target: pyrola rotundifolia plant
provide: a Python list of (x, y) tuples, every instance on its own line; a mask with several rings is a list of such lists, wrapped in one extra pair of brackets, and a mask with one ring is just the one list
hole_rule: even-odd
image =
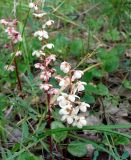
[[(84, 73), (83, 71), (73, 69), (71, 65), (67, 62), (65, 61), (60, 64), (60, 70), (63, 71), (65, 76), (58, 75), (55, 69), (53, 69), (53, 65), (56, 60), (56, 56), (52, 54), (47, 56), (46, 51), (47, 49), (50, 50), (54, 48), (54, 44), (46, 42), (49, 38), (49, 34), (47, 31), (48, 27), (49, 27), (54, 24), (53, 20), (48, 19), (42, 26), (41, 29), (37, 30), (34, 34), (34, 37), (38, 38), (38, 39), (41, 43), (42, 47), (38, 50), (34, 50), (32, 54), (32, 56), (37, 56), (35, 57), (39, 58), (39, 62), (34, 65), (36, 69), (39, 69), (40, 71), (39, 77), (41, 81), (40, 88), (42, 90), (46, 93), (47, 97), (49, 119), (52, 111), (56, 106), (60, 106), (59, 113), (61, 116), (61, 120), (67, 122), (68, 125), (76, 126), (79, 128), (81, 128), (87, 124), (86, 118), (87, 116), (87, 109), (91, 106), (85, 102), (81, 102), (81, 98), (77, 95), (83, 91), (84, 91), (86, 83), (81, 81), (80, 80)], [(39, 9), (38, 5), (34, 3), (30, 3), (28, 8), (31, 8), (33, 12), (33, 16), (37, 19), (43, 18), (43, 16), (45, 20), (47, 13), (43, 12)], [(51, 83), (51, 78), (55, 78), (58, 83), (59, 87), (55, 88)]]

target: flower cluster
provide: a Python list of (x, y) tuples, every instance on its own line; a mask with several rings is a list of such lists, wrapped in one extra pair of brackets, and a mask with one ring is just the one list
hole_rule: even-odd
[[(71, 66), (68, 62), (63, 61), (60, 65), (60, 69), (65, 73), (65, 76), (63, 77), (59, 75), (57, 75), (56, 71), (52, 68), (52, 64), (56, 59), (55, 55), (52, 55), (46, 56), (45, 49), (53, 49), (54, 45), (51, 43), (45, 43), (45, 40), (46, 40), (50, 37), (49, 36), (48, 32), (44, 29), (46, 29), (46, 27), (51, 26), (54, 22), (53, 20), (49, 20), (41, 27), (43, 28), (39, 30), (34, 33), (34, 37), (38, 38), (42, 45), (41, 49), (33, 51), (32, 55), (38, 57), (36, 58), (40, 58), (41, 62), (35, 64), (35, 68), (40, 69), (40, 75), (39, 77), (42, 82), (40, 85), (40, 89), (44, 90), (53, 100), (54, 96), (57, 97), (54, 101), (56, 103), (50, 104), (52, 105), (57, 104), (60, 108), (59, 113), (61, 116), (61, 120), (66, 122), (71, 125), (81, 128), (86, 125), (87, 121), (86, 120), (87, 112), (87, 108), (91, 106), (90, 105), (84, 102), (80, 101), (79, 93), (83, 91), (84, 91), (86, 83), (81, 81), (80, 80), (84, 73), (83, 71), (79, 70), (73, 70)], [(38, 17), (41, 18), (40, 13), (42, 15), (46, 15), (46, 13), (41, 13), (36, 5), (31, 3), (29, 6), (31, 8), (36, 12), (36, 11), (38, 12), (33, 14), (33, 15), (38, 18)], [(50, 84), (50, 80), (52, 77), (55, 78), (58, 83), (59, 87), (60, 88), (54, 88), (52, 84)], [(37, 7), (37, 9), (34, 8)], [(45, 44), (43, 45), (44, 42)]]
[(5, 32), (7, 33), (8, 37), (11, 41), (11, 42), (15, 44), (21, 41), (22, 41), (22, 39), (21, 34), (17, 31), (16, 30), (16, 26), (17, 28), (18, 21), (15, 19), (11, 21), (10, 20), (8, 21), (4, 19), (1, 19), (0, 22), (5, 28), (6, 26)]
[[(47, 21), (43, 24), (42, 28), (34, 33), (34, 37), (38, 38), (40, 41), (44, 41), (42, 40), (47, 39), (49, 38), (49, 34), (48, 33), (45, 29), (45, 28), (50, 26), (55, 22), (53, 20), (49, 20)], [(40, 19), (41, 18), (46, 15), (48, 14), (44, 12), (39, 9), (38, 5), (34, 3), (30, 3), (29, 6), (29, 8), (33, 10), (33, 16)]]
[[(43, 24), (42, 29), (39, 30), (34, 33), (34, 37), (38, 38), (38, 39), (42, 44), (42, 45), (41, 49), (37, 50), (35, 50), (32, 52), (32, 56), (36, 56), (36, 57), (41, 59), (41, 63), (37, 63), (33, 66), (35, 66), (35, 68), (40, 69), (40, 80), (43, 82), (40, 85), (40, 89), (42, 90), (44, 89), (46, 93), (51, 95), (58, 94), (59, 90), (58, 89), (53, 87), (50, 83), (50, 79), (54, 73), (55, 71), (55, 70), (51, 68), (51, 65), (56, 59), (55, 55), (51, 54), (53, 55), (46, 56), (45, 51), (44, 53), (45, 48), (47, 49), (51, 49), (55, 46), (51, 43), (45, 43), (45, 39), (46, 41), (49, 37), (49, 36), (48, 32), (44, 29), (49, 26), (50, 26), (55, 22), (52, 20), (48, 20)], [(37, 18), (41, 18), (45, 15), (47, 14), (47, 13), (40, 11), (38, 5), (34, 3), (30, 3), (29, 6), (29, 8), (33, 10), (34, 13), (32, 14)]]
[[(22, 37), (20, 33), (16, 30), (18, 23), (19, 22), (15, 19), (13, 20), (9, 20), (1, 19), (0, 21), (0, 25), (1, 23), (4, 27), (5, 32), (7, 33), (8, 39), (10, 39), (10, 44), (6, 44), (5, 47), (6, 48), (12, 48), (10, 49), (14, 50), (13, 48), (14, 44), (18, 44), (17, 43), (22, 41)], [(3, 68), (8, 71), (13, 71), (15, 70), (15, 66), (13, 65), (7, 65)], [(16, 53), (12, 53), (11, 55), (17, 57), (17, 56), (21, 56), (22, 54), (22, 52), (20, 51), (16, 51)]]
[(80, 79), (84, 73), (80, 70), (75, 70), (71, 69), (71, 65), (67, 62), (62, 62), (60, 66), (60, 68), (63, 72), (67, 74), (64, 78), (60, 77), (56, 77), (59, 82), (59, 86), (65, 88), (65, 92), (62, 92), (61, 95), (58, 96), (57, 101), (61, 109), (60, 109), (59, 113), (62, 117), (61, 120), (63, 121), (67, 121), (68, 124), (72, 124), (74, 126), (78, 126), (76, 127), (81, 128), (86, 125), (86, 118), (87, 108), (91, 106), (90, 105), (84, 102), (82, 102), (80, 101), (80, 97), (78, 96), (81, 91), (84, 91), (86, 83), (81, 81), (80, 80)]
[(55, 71), (54, 69), (50, 68), (51, 63), (55, 61), (56, 59), (55, 55), (51, 55), (49, 56), (44, 58), (42, 63), (37, 63), (35, 64), (35, 68), (36, 68), (41, 70), (40, 74), (39, 78), (40, 76), (40, 80), (43, 82), (40, 84), (40, 89), (42, 90), (44, 89), (46, 93), (52, 95), (57, 94), (59, 93), (59, 89), (58, 88), (54, 88), (50, 83), (50, 79), (54, 73)]

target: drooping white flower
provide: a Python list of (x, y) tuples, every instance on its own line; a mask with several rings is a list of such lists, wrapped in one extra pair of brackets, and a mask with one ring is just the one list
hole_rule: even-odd
[[(47, 67), (50, 63), (55, 61), (56, 59), (56, 55), (52, 54), (46, 58), (45, 60), (45, 64)], [(52, 71), (53, 71), (53, 70), (52, 69)]]
[(77, 87), (76, 87), (78, 91), (79, 92), (84, 90), (85, 89), (85, 85), (87, 85), (87, 83), (85, 82), (78, 81), (77, 83)]
[(59, 110), (59, 114), (62, 115), (67, 115), (72, 112), (72, 108), (73, 109), (71, 104), (66, 105), (60, 106), (62, 108)]
[(48, 92), (48, 94), (53, 95), (58, 94), (59, 93), (59, 89), (57, 88), (51, 88)]
[(47, 83), (43, 83), (45, 84), (40, 84), (40, 89), (44, 89), (45, 91), (49, 90), (50, 87), (52, 87), (52, 85)]
[(83, 71), (79, 70), (75, 70), (73, 76), (72, 75), (72, 80), (79, 79), (81, 78), (84, 73)]
[(40, 78), (41, 80), (48, 81), (50, 79), (51, 75), (52, 74), (48, 71), (43, 71), (42, 73), (41, 71)]
[(38, 14), (34, 13), (32, 14), (37, 18), (41, 18), (48, 13), (43, 13), (45, 12), (41, 13)]
[(15, 55), (16, 56), (21, 56), (22, 54), (22, 52), (21, 51), (17, 51)]
[(35, 68), (43, 70), (46, 68), (40, 63), (37, 63), (33, 66), (35, 66)]
[(55, 23), (54, 22), (53, 20), (49, 20), (41, 27), (44, 28), (47, 26), (50, 26)]
[(36, 31), (34, 34), (34, 37), (38, 37), (38, 38), (40, 41), (44, 39), (44, 38), (47, 39), (49, 38), (48, 32), (44, 30), (38, 30), (40, 31)]
[(88, 110), (86, 109), (91, 107), (90, 106), (88, 103), (82, 102), (81, 102), (79, 106), (78, 106), (80, 110), (80, 111), (85, 112)]
[(76, 116), (75, 119), (74, 123), (73, 121), (73, 126), (78, 126), (76, 127), (81, 128), (87, 124), (87, 122), (85, 118), (86, 117), (80, 116)]
[(50, 43), (47, 44), (42, 47), (42, 51), (43, 50), (46, 48), (50, 49), (54, 48), (54, 44)]
[(75, 118), (78, 113), (79, 109), (78, 111), (78, 108), (73, 108), (72, 105), (66, 105), (68, 106), (64, 106), (62, 107), (64, 108), (60, 109), (59, 114), (61, 114), (62, 115), (61, 120), (63, 121), (67, 121), (68, 124), (72, 124)]
[(45, 52), (44, 54), (43, 51), (39, 50), (37, 50), (33, 52), (32, 55), (33, 56), (35, 56), (39, 58), (41, 56), (45, 56)]
[(6, 19), (1, 19), (0, 22), (0, 24), (5, 25), (5, 26), (8, 25), (8, 21), (4, 20)]
[(30, 9), (34, 9), (35, 11), (38, 10), (38, 6), (37, 5), (33, 3), (29, 3), (29, 7)]
[(68, 77), (64, 77), (66, 78), (61, 78), (59, 82), (59, 86), (61, 87), (65, 87), (69, 85), (70, 83), (70, 78)]
[(71, 94), (68, 96), (68, 100), (72, 102), (75, 102), (76, 98), (80, 98), (76, 95), (71, 95)]
[(60, 107), (64, 107), (70, 105), (71, 104), (67, 99), (68, 95), (67, 94), (63, 94), (57, 98), (57, 101)]
[(71, 67), (72, 66), (68, 63), (64, 61), (64, 62), (61, 63), (60, 68), (64, 73), (68, 73), (70, 71)]
[(11, 65), (6, 65), (4, 68), (5, 70), (10, 71), (14, 71), (15, 70), (15, 66)]

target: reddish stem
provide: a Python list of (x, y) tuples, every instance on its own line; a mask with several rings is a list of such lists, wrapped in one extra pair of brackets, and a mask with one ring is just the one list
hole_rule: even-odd
[[(16, 57), (14, 57), (14, 62), (16, 74), (19, 88), (19, 89), (22, 93), (22, 88), (21, 81), (19, 75), (18, 67)], [(15, 51), (13, 42), (11, 40), (12, 51), (13, 49), (13, 51), (15, 55)]]
[(15, 69), (18, 82), (18, 85), (21, 92), (22, 92), (22, 88), (21, 81), (19, 75), (17, 63), (16, 58), (15, 56), (14, 61)]
[[(48, 107), (48, 117), (49, 115), (48, 120), (48, 126), (50, 130), (51, 128), (51, 112), (50, 99), (50, 94), (47, 93), (47, 97)], [(51, 136), (49, 136), (49, 140), (50, 150), (50, 160), (52, 160), (52, 140)]]

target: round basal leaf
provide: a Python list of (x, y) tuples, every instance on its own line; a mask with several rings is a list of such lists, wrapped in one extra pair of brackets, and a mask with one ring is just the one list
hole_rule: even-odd
[(103, 84), (99, 84), (97, 85), (98, 93), (96, 94), (100, 95), (105, 96), (103, 95), (108, 95), (109, 93), (109, 91), (107, 87)]
[(80, 99), (83, 101), (87, 103), (91, 104), (95, 103), (95, 97), (91, 95), (87, 94), (86, 94)]
[[(60, 131), (62, 132), (57, 132), (54, 134), (52, 134), (53, 137), (56, 142), (60, 142), (64, 140), (67, 136), (67, 131)], [(58, 121), (54, 121), (53, 123), (52, 121), (51, 128), (52, 129), (65, 128), (65, 127), (62, 123)]]
[(87, 151), (86, 144), (82, 142), (78, 141), (74, 141), (69, 144), (67, 149), (69, 153), (73, 155), (73, 156), (82, 157), (87, 154)]

